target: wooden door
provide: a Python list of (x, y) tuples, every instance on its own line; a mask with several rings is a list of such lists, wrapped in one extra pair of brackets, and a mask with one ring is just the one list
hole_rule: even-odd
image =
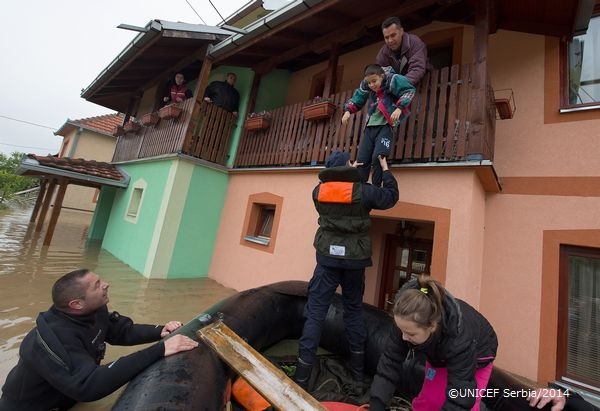
[(392, 309), (395, 294), (400, 287), (406, 282), (422, 273), (429, 273), (430, 269), (432, 248), (432, 240), (409, 238), (405, 238), (395, 235), (387, 235), (384, 247), (384, 260), (382, 278), (382, 284), (379, 295), (378, 307), (387, 311)]

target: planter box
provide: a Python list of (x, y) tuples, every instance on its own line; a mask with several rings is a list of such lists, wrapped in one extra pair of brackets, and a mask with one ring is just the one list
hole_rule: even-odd
[(252, 117), (247, 119), (244, 124), (244, 128), (247, 130), (251, 131), (264, 130), (268, 128), (270, 124), (270, 119), (263, 116), (255, 116), (257, 117)]
[(124, 129), (125, 133), (132, 132), (137, 132), (139, 129), (140, 131), (141, 126), (139, 123), (130, 121), (124, 125)]
[(164, 107), (159, 110), (159, 117), (164, 120), (173, 119), (178, 118), (182, 112), (182, 108), (179, 106), (175, 104), (171, 104)]
[(143, 114), (142, 123), (144, 126), (148, 126), (157, 124), (160, 118), (157, 112)]
[(113, 136), (118, 137), (123, 136), (125, 133), (124, 127), (120, 125), (114, 127), (112, 133)]
[(304, 116), (304, 119), (308, 121), (312, 121), (330, 118), (333, 114), (335, 112), (336, 106), (332, 103), (328, 101), (311, 104), (303, 107), (302, 111)]

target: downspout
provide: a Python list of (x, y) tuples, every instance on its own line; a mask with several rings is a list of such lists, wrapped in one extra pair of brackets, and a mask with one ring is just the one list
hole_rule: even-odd
[(73, 139), (69, 152), (66, 157), (71, 158), (75, 155), (75, 153), (78, 143), (80, 136), (83, 131), (83, 127), (79, 127)]

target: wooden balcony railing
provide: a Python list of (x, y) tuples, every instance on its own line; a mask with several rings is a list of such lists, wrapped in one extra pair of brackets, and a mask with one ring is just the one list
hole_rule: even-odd
[[(483, 131), (474, 136), (470, 129), (471, 118), (470, 103), (472, 94), (471, 83), (472, 64), (448, 67), (428, 73), (420, 83), (411, 106), (411, 116), (395, 130), (390, 158), (397, 162), (424, 162), (461, 161), (469, 158), (468, 147), (483, 147), (483, 153), (477, 153), (478, 159), (493, 159), (495, 116), (492, 91), (488, 83), (486, 96), (487, 116), (482, 126)], [(303, 103), (273, 109), (270, 128), (258, 131), (245, 131), (239, 145), (234, 167), (246, 167), (297, 166), (322, 164), (329, 153), (335, 149), (348, 151), (355, 159), (366, 117), (366, 108), (352, 116), (347, 125), (341, 125), (342, 105), (351, 97), (352, 91), (345, 91), (332, 96), (337, 109), (331, 118), (317, 121), (305, 121), (302, 114)], [(481, 142), (469, 141), (479, 137)]]
[[(119, 162), (175, 153), (183, 153), (215, 163), (225, 165), (230, 138), (235, 120), (232, 114), (218, 107), (204, 102), (200, 103), (191, 98), (182, 103), (182, 113), (177, 119), (163, 120), (152, 126), (142, 127), (137, 133), (128, 133), (123, 136), (119, 137), (113, 158), (113, 162)], [(191, 119), (194, 104), (200, 104), (198, 114), (195, 119)], [(193, 132), (188, 133), (188, 127), (193, 127)], [(189, 139), (185, 139), (187, 133)]]

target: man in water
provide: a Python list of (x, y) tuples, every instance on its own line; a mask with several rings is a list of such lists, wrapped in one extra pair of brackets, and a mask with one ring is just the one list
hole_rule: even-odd
[(20, 347), (18, 364), (11, 370), (2, 389), (0, 401), (0, 411), (29, 410), (67, 410), (79, 401), (95, 401), (110, 394), (129, 381), (148, 366), (161, 358), (198, 347), (197, 342), (183, 335), (175, 335), (149, 347), (122, 357), (108, 364), (100, 365), (106, 350), (105, 343), (129, 346), (157, 341), (181, 327), (181, 322), (172, 321), (163, 326), (156, 325), (136, 325), (131, 319), (116, 312), (109, 313), (107, 306), (109, 284), (105, 282), (95, 273), (86, 269), (79, 269), (63, 276), (54, 283), (52, 290), (53, 306), (38, 316), (35, 328), (27, 334)]

